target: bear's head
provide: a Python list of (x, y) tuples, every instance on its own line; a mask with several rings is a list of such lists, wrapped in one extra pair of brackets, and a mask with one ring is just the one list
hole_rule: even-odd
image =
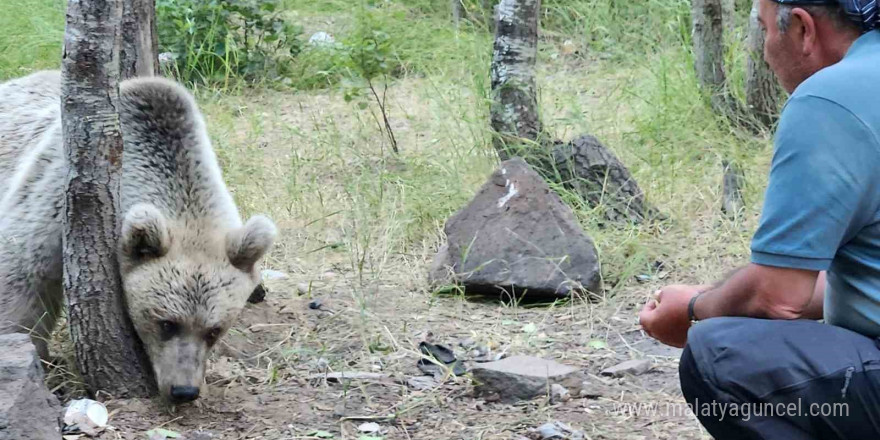
[(178, 403), (194, 400), (198, 395), (204, 376), (206, 360), (211, 349), (232, 325), (260, 280), (257, 264), (273, 243), (276, 233), (275, 225), (266, 217), (256, 215), (239, 228), (219, 228), (214, 224), (198, 224), (211, 219), (183, 219), (172, 222), (155, 207), (148, 204), (138, 204), (129, 209), (124, 218), (119, 243), (119, 258), (124, 290), (130, 317), (152, 363), (160, 393), (167, 400)]

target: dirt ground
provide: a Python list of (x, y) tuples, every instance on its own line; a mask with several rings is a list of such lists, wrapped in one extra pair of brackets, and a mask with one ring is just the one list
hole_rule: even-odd
[[(196, 403), (169, 409), (156, 400), (108, 400), (111, 427), (99, 439), (146, 439), (146, 431), (159, 427), (177, 432), (189, 439), (304, 439), (332, 435), (338, 439), (362, 439), (357, 427), (364, 422), (377, 422), (382, 430), (372, 438), (401, 439), (518, 439), (545, 422), (561, 421), (582, 432), (587, 439), (677, 439), (704, 438), (696, 419), (684, 411), (677, 379), (677, 351), (644, 338), (636, 322), (637, 301), (610, 301), (593, 304), (575, 300), (563, 305), (538, 307), (512, 306), (495, 301), (474, 301), (452, 296), (436, 296), (412, 290), (412, 286), (378, 285), (366, 304), (358, 304), (350, 290), (358, 280), (346, 273), (328, 272), (313, 278), (291, 274), (289, 279), (269, 282), (266, 302), (248, 306), (239, 321), (210, 360), (204, 394)], [(496, 353), (540, 356), (579, 368), (588, 377), (587, 398), (574, 389), (572, 400), (552, 404), (547, 397), (511, 405), (475, 399), (470, 375), (452, 377), (430, 389), (417, 391), (407, 386), (407, 378), (423, 375), (417, 368), (419, 342), (426, 340), (453, 347), (461, 360), (470, 356), (458, 344), (468, 338)], [(599, 376), (602, 369), (632, 358), (650, 358), (653, 366), (646, 374), (615, 379)], [(386, 378), (339, 383), (322, 378), (324, 373), (341, 371), (382, 373)], [(322, 301), (319, 309), (308, 307), (315, 299)]]

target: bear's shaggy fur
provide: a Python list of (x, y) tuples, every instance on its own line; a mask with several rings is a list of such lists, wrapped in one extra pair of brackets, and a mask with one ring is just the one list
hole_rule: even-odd
[[(258, 262), (271, 246), (277, 232), (271, 220), (257, 215), (244, 224), (224, 183), (201, 116), (191, 95), (177, 84), (157, 77), (124, 81), (120, 86), (120, 123), (124, 144), (121, 184), (121, 231), (118, 255), (129, 315), (149, 354), (162, 396), (181, 401), (194, 399), (203, 380), (205, 360), (212, 345), (230, 327), (259, 281)], [(40, 72), (0, 84), (0, 333), (31, 331), (42, 355), (46, 356), (45, 341), (62, 306), (62, 212), (67, 171), (62, 142), (60, 111), (60, 73)]]

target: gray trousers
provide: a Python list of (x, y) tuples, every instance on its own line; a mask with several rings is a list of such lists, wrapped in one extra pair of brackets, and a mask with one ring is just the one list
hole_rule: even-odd
[(865, 440), (880, 439), (880, 346), (876, 340), (842, 328), (807, 320), (787, 321), (724, 317), (709, 319), (698, 323), (689, 330), (688, 343), (682, 355), (679, 369), (682, 390), (689, 405), (703, 425), (715, 439), (777, 439), (781, 440), (832, 439)]

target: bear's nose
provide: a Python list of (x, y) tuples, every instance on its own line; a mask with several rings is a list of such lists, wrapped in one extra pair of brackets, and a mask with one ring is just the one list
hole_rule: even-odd
[(171, 396), (174, 403), (183, 403), (192, 401), (196, 399), (199, 395), (200, 390), (198, 387), (190, 386), (171, 386)]

